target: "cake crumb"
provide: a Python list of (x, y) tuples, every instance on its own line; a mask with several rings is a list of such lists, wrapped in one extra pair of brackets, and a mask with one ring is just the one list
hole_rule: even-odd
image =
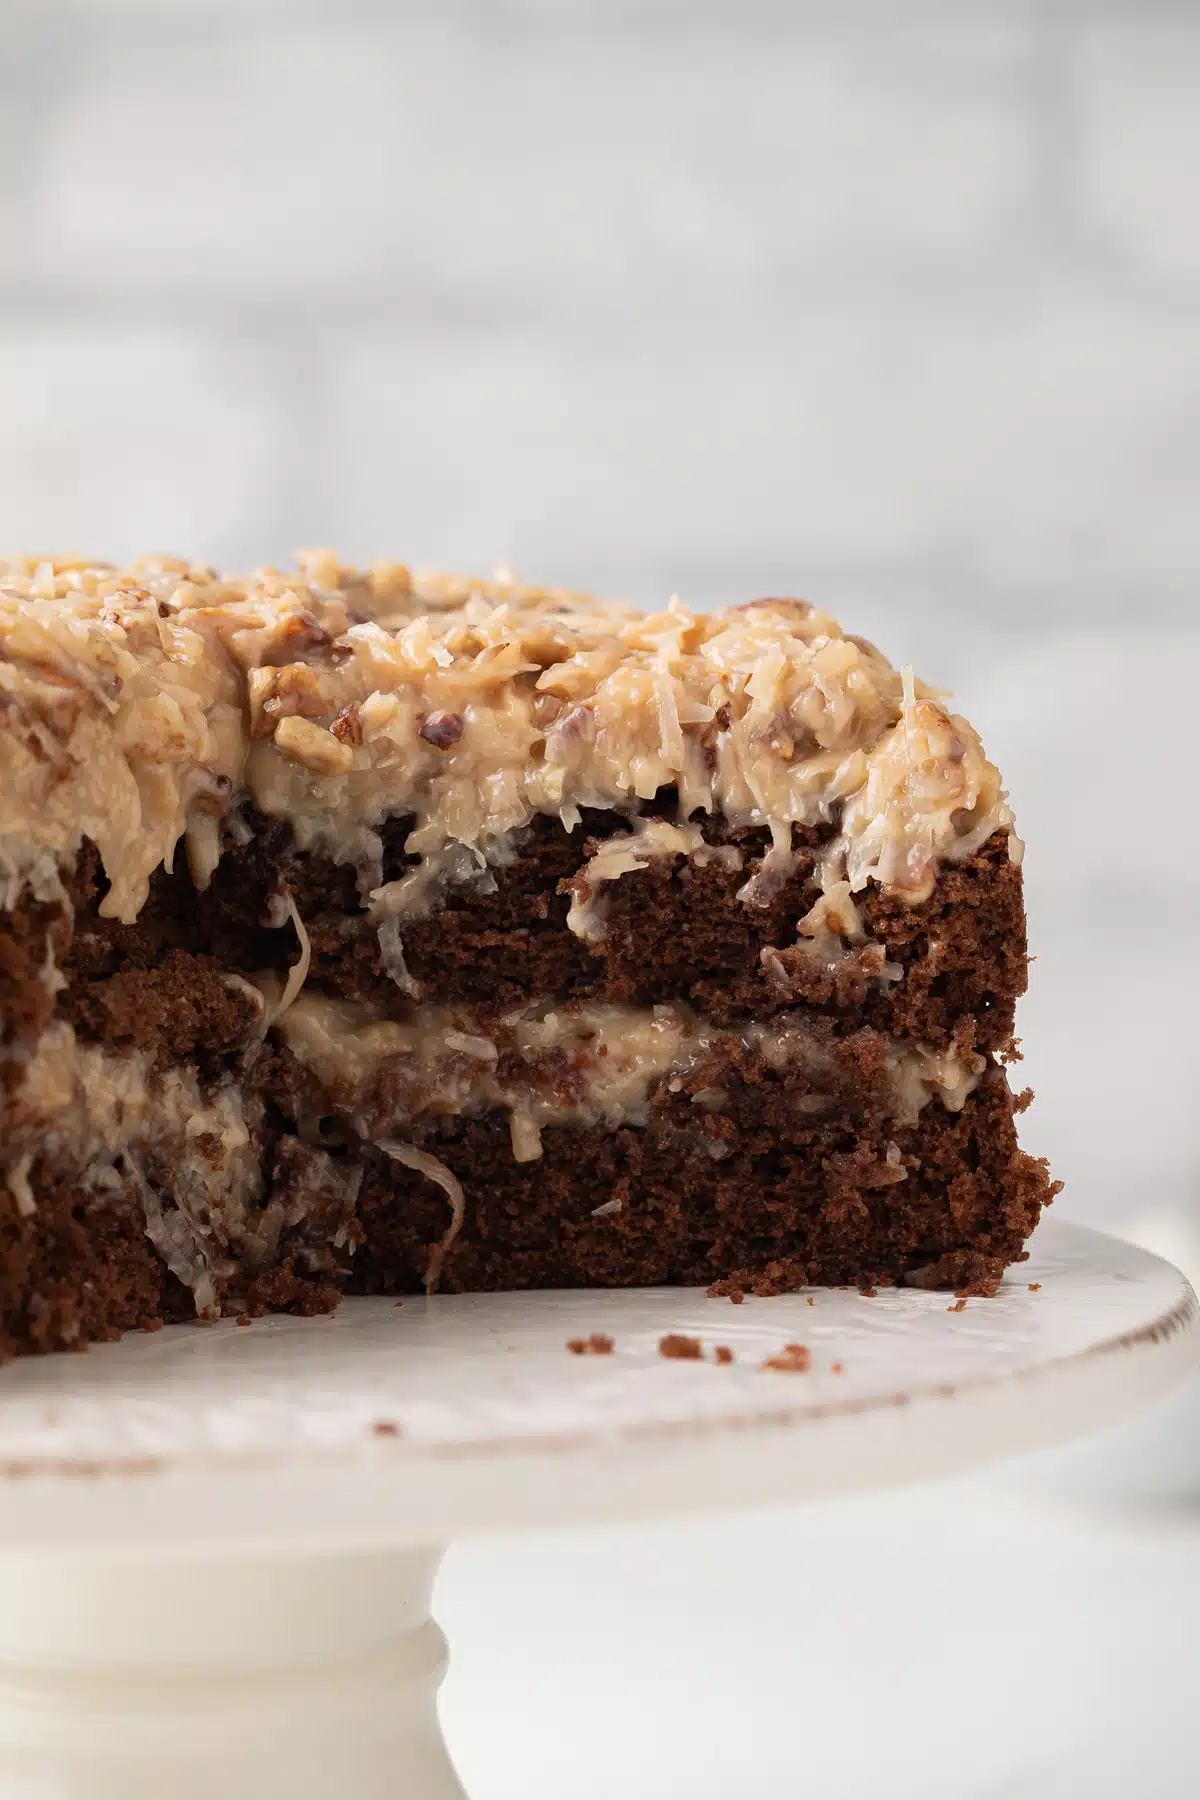
[(148, 1317), (141, 1321), (138, 1328), (143, 1333), (154, 1333), (164, 1329), (164, 1320), (160, 1317)]
[(573, 1355), (607, 1355), (612, 1353), (614, 1348), (614, 1340), (608, 1335), (601, 1333), (593, 1333), (586, 1338), (575, 1338), (567, 1341), (566, 1349)]
[(844, 1366), (842, 1362), (838, 1361), (831, 1364), (831, 1373), (840, 1375), (844, 1373)]
[(251, 1315), (244, 1313), (237, 1315), (235, 1322), (238, 1327), (249, 1327), (253, 1322)]
[(386, 1420), (376, 1420), (372, 1426), (372, 1431), (375, 1436), (382, 1437), (395, 1437), (400, 1435), (399, 1427), (394, 1421)]
[(805, 1345), (790, 1343), (784, 1346), (782, 1351), (776, 1355), (768, 1358), (760, 1365), (763, 1370), (776, 1370), (784, 1372), (799, 1373), (810, 1371), (812, 1362), (811, 1353)]
[(675, 1333), (664, 1336), (659, 1343), (659, 1354), (667, 1359), (690, 1360), (703, 1360), (703, 1351), (700, 1339)]
[(1003, 1277), (1003, 1270), (984, 1275), (966, 1285), (955, 1289), (955, 1298), (994, 1298), (1000, 1289)]
[(859, 1287), (859, 1293), (861, 1297), (872, 1298), (877, 1297), (878, 1292), (878, 1288), (873, 1285)]
[(1027, 1285), (1029, 1293), (1039, 1292), (1041, 1288), (1041, 1282), (1032, 1282)]
[(956, 1299), (953, 1303), (948, 1306), (946, 1310), (951, 1313), (960, 1313), (966, 1308), (967, 1300), (965, 1295)]
[(734, 1351), (727, 1345), (716, 1345), (714, 1351), (715, 1361), (721, 1365), (728, 1365), (734, 1362)]
[(400, 1299), (396, 1299), (393, 1303), (394, 1308), (399, 1308), (403, 1306), (404, 1302)]

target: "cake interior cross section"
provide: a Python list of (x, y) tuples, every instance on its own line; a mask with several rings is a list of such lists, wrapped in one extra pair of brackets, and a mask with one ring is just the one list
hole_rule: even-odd
[(163, 557), (121, 567), (75, 558), (0, 562), (0, 1352), (68, 1348), (174, 1320), (332, 1308), (342, 1293), (677, 1284), (770, 1294), (810, 1283), (994, 1289), (1055, 1191), (1044, 1164), (1019, 1149), (1006, 1070), (1027, 964), (1019, 839), (1000, 779), (972, 727), (921, 681), (806, 601), (768, 598), (701, 615), (674, 601), (656, 615), (558, 590), (411, 572), (399, 563), (354, 570), (323, 551), (240, 580)]

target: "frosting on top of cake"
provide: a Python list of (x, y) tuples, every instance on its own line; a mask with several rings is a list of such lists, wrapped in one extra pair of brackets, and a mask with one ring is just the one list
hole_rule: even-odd
[[(805, 601), (773, 598), (699, 615), (674, 600), (659, 614), (513, 581), (412, 573), (399, 564), (347, 569), (329, 552), (307, 553), (294, 573), (266, 570), (235, 580), (175, 559), (147, 559), (122, 568), (75, 558), (0, 562), (0, 779), (4, 784), (0, 903), (11, 905), (24, 886), (48, 899), (85, 836), (97, 843), (111, 887), (100, 910), (128, 922), (136, 918), (158, 864), (170, 865), (182, 838), (196, 884), (204, 886), (219, 860), (225, 819), (239, 794), (292, 826), (297, 843), (352, 865), (381, 922), (429, 909), (440, 886), (507, 860), (512, 833), (543, 812), (574, 828), (584, 806), (635, 814), (663, 788), (677, 789), (679, 824), (715, 811), (735, 826), (768, 827), (773, 841), (741, 891), (751, 905), (789, 875), (792, 825), (834, 825), (820, 874), (827, 893), (849, 897), (873, 879), (914, 903), (929, 896), (940, 864), (968, 857), (999, 829), (1020, 854), (1000, 778), (968, 722), (945, 711), (937, 694)], [(406, 848), (423, 860), (404, 880), (383, 884), (379, 825), (400, 814), (414, 818)]]

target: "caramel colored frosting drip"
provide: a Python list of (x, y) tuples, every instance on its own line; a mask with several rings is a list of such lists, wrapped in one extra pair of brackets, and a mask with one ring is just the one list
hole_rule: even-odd
[[(0, 842), (0, 903), (11, 905), (24, 886), (51, 898), (84, 837), (96, 842), (111, 886), (101, 910), (126, 922), (136, 918), (157, 865), (170, 866), (182, 840), (196, 884), (206, 885), (220, 856), (224, 818), (239, 794), (292, 826), (298, 844), (353, 865), (383, 925), (434, 906), (443, 883), (476, 877), (511, 854), (510, 834), (544, 812), (574, 828), (584, 807), (612, 808), (632, 816), (663, 787), (677, 789), (680, 835), (642, 839), (637, 856), (676, 850), (698, 814), (721, 813), (732, 825), (770, 828), (773, 846), (740, 890), (751, 905), (789, 873), (792, 825), (836, 825), (821, 873), (825, 891), (848, 898), (873, 879), (915, 903), (930, 894), (939, 864), (964, 858), (1013, 820), (997, 773), (966, 720), (946, 713), (936, 695), (808, 603), (777, 598), (700, 616), (675, 601), (655, 615), (561, 591), (411, 572), (396, 564), (355, 572), (324, 551), (301, 556), (299, 569), (228, 580), (201, 566), (160, 558), (120, 568), (73, 558), (0, 562), (0, 775), (6, 796)], [(383, 885), (379, 827), (390, 815), (414, 818), (407, 849), (422, 859), (412, 876)], [(574, 924), (587, 936), (603, 931), (602, 910), (582, 903)]]

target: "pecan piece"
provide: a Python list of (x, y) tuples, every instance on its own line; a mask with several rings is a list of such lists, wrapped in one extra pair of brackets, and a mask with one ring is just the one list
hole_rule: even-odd
[(422, 739), (438, 749), (449, 749), (462, 738), (465, 727), (463, 718), (458, 714), (442, 710), (438, 710), (428, 714), (420, 725), (418, 734)]
[(341, 743), (356, 746), (362, 743), (363, 737), (359, 703), (353, 702), (346, 706), (335, 718), (330, 727), (331, 732)]
[(287, 757), (322, 775), (346, 774), (354, 764), (354, 752), (351, 745), (339, 741), (330, 731), (298, 715), (292, 715), (281, 719), (275, 730), (274, 743)]

